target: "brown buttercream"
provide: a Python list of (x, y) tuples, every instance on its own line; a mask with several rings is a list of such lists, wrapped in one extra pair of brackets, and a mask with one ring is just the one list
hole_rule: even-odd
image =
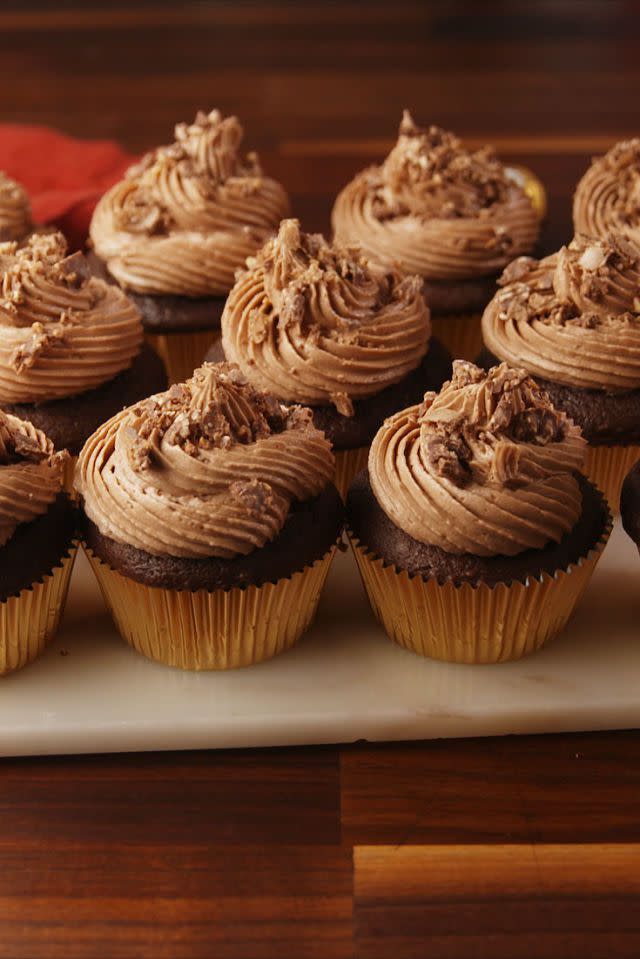
[(352, 400), (370, 396), (399, 381), (419, 365), (428, 348), (430, 329), (429, 311), (421, 294), (421, 278), (403, 277), (395, 271), (372, 266), (358, 249), (329, 245), (322, 235), (302, 233), (297, 220), (284, 220), (279, 231), (247, 265), (230, 294), (222, 318), (222, 342), (227, 359), (236, 362), (254, 385), (290, 402), (333, 405), (343, 414), (352, 415)]
[(530, 258), (519, 258), (506, 269), (500, 281), (502, 288), (487, 307), (482, 320), (483, 339), (492, 354), (514, 366), (522, 366), (532, 375), (566, 385), (613, 392), (640, 388), (640, 249), (620, 235), (610, 235), (605, 239), (576, 238), (557, 253), (538, 261)]
[(406, 110), (400, 125), (398, 142), (382, 165), (370, 167), (359, 174), (342, 190), (335, 202), (332, 218), (336, 238), (345, 243), (360, 243), (367, 254), (386, 264), (399, 263), (406, 272), (417, 273), (429, 280), (457, 280), (490, 275), (502, 269), (512, 258), (532, 249), (538, 236), (539, 220), (530, 200), (521, 186), (510, 178), (490, 147), (473, 152), (464, 148), (456, 136), (437, 127), (419, 128)]
[(238, 368), (229, 364), (205, 364), (195, 371), (191, 379), (122, 412), (98, 429), (81, 450), (74, 484), (83, 498), (85, 512), (104, 535), (157, 556), (230, 558), (247, 554), (273, 540), (282, 528), (293, 500), (306, 500), (320, 493), (333, 476), (334, 459), (324, 434), (313, 426), (310, 411), (301, 407), (286, 408), (271, 396), (254, 390)]
[(0, 410), (0, 546), (5, 545), (13, 535), (18, 525), (29, 522), (46, 512), (48, 507), (62, 491), (64, 475), (64, 465), (68, 457), (66, 451), (56, 453), (50, 440), (30, 423)]
[(176, 125), (174, 144), (156, 149), (128, 171), (126, 178), (109, 190), (96, 206), (89, 232), (96, 252), (122, 287), (143, 294), (171, 294), (194, 297), (226, 294), (233, 284), (235, 270), (262, 245), (288, 211), (288, 198), (281, 184), (263, 175), (256, 154), (240, 155), (243, 129), (235, 116), (223, 118), (218, 110), (198, 114), (194, 123)]
[(414, 539), (441, 548), (450, 553), (482, 556), (515, 555), (529, 548), (541, 548), (550, 541), (558, 542), (574, 525), (581, 513), (582, 499), (573, 471), (581, 469), (586, 444), (578, 428), (561, 412), (554, 410), (547, 396), (523, 370), (512, 370), (504, 363), (487, 373), (470, 363), (455, 360), (453, 376), (439, 394), (427, 393), (423, 404), (403, 411), (387, 420), (374, 439), (368, 460), (371, 484), (379, 504), (392, 521)]
[(0, 171), (0, 242), (16, 240), (21, 240), (33, 230), (30, 202), (26, 190), (19, 184)]
[(605, 237), (612, 233), (620, 234), (632, 240), (640, 247), (640, 137), (618, 143), (605, 155), (594, 160), (576, 188), (573, 205), (574, 228), (576, 233), (599, 237)]
[(25, 244), (9, 243), (0, 244), (0, 403), (33, 403), (76, 395), (103, 384), (131, 365), (141, 346), (143, 336), (140, 316), (136, 308), (121, 291), (90, 275), (85, 259), (80, 252), (67, 257), (64, 237), (59, 233), (31, 235)]

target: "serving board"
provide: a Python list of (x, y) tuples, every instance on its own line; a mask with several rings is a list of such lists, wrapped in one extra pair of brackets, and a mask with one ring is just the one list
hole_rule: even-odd
[(276, 659), (250, 668), (224, 673), (185, 673), (149, 662), (132, 651), (116, 634), (84, 555), (78, 555), (62, 630), (43, 657), (31, 666), (0, 681), (0, 755), (20, 755), (257, 746), (410, 739), (623, 728), (640, 726), (640, 556), (617, 522), (587, 594), (565, 633), (539, 652), (519, 662), (494, 666), (458, 666), (423, 660), (389, 642), (371, 614), (351, 553), (337, 556), (314, 626), (294, 649)]

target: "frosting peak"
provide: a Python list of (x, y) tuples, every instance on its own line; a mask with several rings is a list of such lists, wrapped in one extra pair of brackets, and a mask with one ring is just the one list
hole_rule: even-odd
[(381, 506), (395, 524), (416, 539), (454, 553), (469, 553), (482, 556), (514, 555), (528, 548), (540, 548), (550, 541), (558, 541), (573, 527), (581, 512), (581, 495), (572, 471), (581, 469), (586, 444), (578, 428), (562, 413), (553, 408), (548, 397), (523, 370), (512, 370), (504, 363), (487, 373), (465, 361), (455, 361), (452, 379), (437, 393), (426, 393), (423, 404), (398, 413), (384, 424), (371, 447), (369, 466), (372, 487)]
[(254, 384), (275, 394), (282, 400), (320, 405), (333, 403), (342, 414), (352, 415), (352, 400), (373, 394), (400, 380), (419, 364), (427, 350), (430, 331), (429, 314), (421, 293), (420, 277), (403, 277), (397, 272), (372, 265), (358, 249), (328, 243), (321, 234), (304, 234), (297, 220), (284, 220), (278, 232), (247, 265), (230, 294), (222, 318), (222, 340), (227, 359), (237, 363)]
[(206, 364), (195, 371), (191, 379), (126, 410), (104, 424), (84, 445), (76, 472), (76, 486), (84, 500), (84, 510), (104, 535), (153, 554), (196, 558), (212, 556), (227, 558), (246, 554), (272, 540), (284, 526), (292, 501), (315, 497), (331, 480), (334, 464), (329, 442), (312, 424), (310, 411), (299, 407), (289, 409), (270, 396), (253, 389), (239, 369), (229, 364)]
[(518, 259), (505, 270), (500, 281), (502, 288), (487, 307), (482, 322), (485, 343), (494, 354), (513, 365), (522, 365), (531, 373), (556, 382), (586, 388), (617, 391), (640, 388), (640, 250), (623, 236), (612, 234), (602, 238), (577, 237), (559, 252), (540, 261), (528, 258)]
[(29, 197), (23, 187), (0, 171), (0, 241), (22, 240), (26, 235), (32, 231), (33, 227)]
[(605, 236), (613, 231), (622, 234), (640, 245), (640, 137), (618, 143), (602, 157), (595, 159), (579, 183), (574, 196), (573, 211), (575, 233), (583, 233), (592, 236)]
[(33, 234), (21, 247), (15, 242), (0, 244), (0, 403), (39, 402), (77, 394), (94, 388), (111, 379), (129, 366), (139, 351), (142, 340), (142, 328), (138, 311), (122, 292), (91, 276), (83, 254), (66, 255), (66, 242), (61, 233)]
[(429, 280), (463, 279), (489, 275), (504, 267), (511, 258), (532, 249), (538, 234), (540, 220), (522, 187), (511, 179), (491, 148), (469, 151), (454, 134), (436, 127), (420, 128), (406, 110), (400, 125), (398, 141), (383, 163), (360, 172), (342, 191), (335, 202), (332, 218), (336, 236), (341, 242), (360, 243), (368, 254), (387, 264), (397, 262), (408, 272), (417, 273)]
[(422, 128), (415, 124), (409, 112), (405, 110), (400, 124), (398, 141), (383, 164), (382, 172), (388, 191), (385, 197), (391, 207), (405, 204), (408, 210), (423, 218), (450, 218), (476, 216), (480, 211), (505, 200), (509, 192), (511, 183), (493, 149), (488, 146), (473, 152), (464, 149), (462, 142), (456, 135), (436, 126)]
[(32, 520), (43, 514), (62, 490), (65, 463), (68, 458), (66, 451), (55, 452), (51, 441), (31, 424), (0, 410), (0, 546), (4, 545), (13, 535), (18, 525)]
[(232, 284), (235, 269), (262, 244), (288, 210), (288, 201), (282, 186), (263, 175), (256, 153), (242, 156), (240, 149), (244, 131), (235, 116), (225, 118), (215, 109), (208, 114), (200, 112), (192, 124), (180, 123), (175, 128), (175, 143), (150, 152), (127, 172), (126, 177), (103, 197), (96, 208), (89, 233), (96, 251), (120, 284), (139, 293), (174, 294), (196, 297), (226, 293)]

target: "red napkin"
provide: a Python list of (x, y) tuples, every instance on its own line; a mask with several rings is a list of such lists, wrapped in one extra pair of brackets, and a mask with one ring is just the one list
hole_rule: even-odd
[(76, 139), (43, 126), (0, 124), (0, 169), (23, 185), (30, 195), (34, 220), (37, 224), (56, 224), (68, 238), (70, 250), (82, 248), (85, 244), (91, 215), (97, 201), (107, 188), (117, 181), (136, 158), (113, 141), (93, 141)]

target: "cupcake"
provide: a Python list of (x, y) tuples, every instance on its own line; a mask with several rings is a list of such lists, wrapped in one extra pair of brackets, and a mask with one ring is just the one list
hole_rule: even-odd
[(0, 410), (0, 675), (19, 669), (39, 655), (56, 632), (66, 598), (75, 552), (75, 512), (63, 489), (66, 452), (55, 452), (51, 441), (30, 423)]
[(580, 428), (589, 445), (585, 466), (586, 475), (606, 494), (610, 504), (617, 509), (623, 478), (640, 455), (640, 249), (621, 236), (611, 234), (605, 239), (577, 238), (556, 253), (539, 261), (521, 257), (506, 269), (500, 281), (502, 288), (486, 309), (482, 322), (484, 341), (489, 352), (482, 362), (489, 366), (497, 359), (527, 370), (548, 393), (555, 407), (565, 412)]
[(0, 242), (13, 241), (19, 241), (23, 239), (34, 229), (29, 198), (23, 187), (0, 171)]
[(418, 128), (406, 110), (400, 126), (398, 142), (381, 166), (372, 166), (356, 176), (339, 194), (332, 213), (335, 236), (340, 242), (361, 244), (365, 253), (387, 265), (396, 264), (409, 273), (423, 276), (424, 294), (431, 311), (434, 333), (456, 357), (475, 358), (481, 345), (480, 313), (493, 295), (498, 274), (513, 257), (532, 251), (537, 239), (544, 206), (544, 189), (535, 178), (504, 167), (489, 146), (471, 153), (454, 134), (436, 127)]
[(596, 237), (606, 237), (612, 232), (623, 235), (640, 247), (640, 137), (614, 145), (608, 153), (594, 161), (577, 186), (573, 203), (573, 217), (575, 233)]
[(0, 244), (0, 408), (32, 423), (49, 437), (57, 450), (66, 449), (75, 456), (89, 435), (106, 419), (123, 408), (167, 386), (162, 363), (148, 346), (143, 346), (143, 334), (139, 311), (120, 290), (91, 275), (84, 257), (80, 252), (67, 257), (65, 240), (60, 232), (40, 235), (34, 234), (20, 247), (16, 242)]
[(124, 639), (143, 655), (165, 664), (191, 670), (220, 669), (249, 665), (271, 657), (293, 645), (312, 620), (342, 527), (342, 502), (331, 482), (334, 466), (329, 442), (313, 425), (309, 411), (301, 407), (288, 408), (250, 386), (240, 370), (228, 364), (205, 364), (188, 380), (113, 417), (88, 440), (79, 458), (75, 480), (84, 513), (82, 532), (87, 551), (109, 608)]
[(398, 413), (387, 421), (373, 440), (368, 468), (355, 479), (347, 501), (347, 521), (358, 564), (373, 609), (391, 639), (422, 655), (453, 662), (488, 663), (516, 659), (538, 648), (563, 628), (586, 586), (611, 530), (610, 514), (601, 493), (579, 473), (586, 444), (577, 427), (550, 403), (549, 398), (524, 371), (500, 365), (487, 373), (470, 363), (456, 360), (452, 379), (437, 393), (426, 393), (423, 403)]
[(358, 248), (343, 248), (337, 244), (330, 245), (321, 235), (303, 233), (297, 220), (285, 220), (277, 233), (247, 265), (229, 295), (222, 318), (222, 339), (208, 356), (213, 359), (225, 358), (238, 365), (254, 388), (268, 391), (284, 403), (310, 406), (315, 424), (332, 443), (336, 457), (336, 486), (344, 495), (352, 478), (366, 463), (370, 441), (385, 418), (398, 409), (420, 400), (427, 389), (438, 389), (451, 372), (451, 357), (438, 341), (430, 338), (429, 312), (422, 296), (420, 277), (403, 277), (394, 269), (371, 264)]
[(622, 489), (620, 507), (622, 521), (625, 531), (636, 544), (640, 551), (640, 460), (628, 474), (623, 484)]
[(199, 112), (193, 125), (177, 124), (174, 144), (153, 150), (99, 201), (90, 224), (90, 238), (95, 252), (94, 267), (107, 273), (131, 296), (141, 312), (146, 336), (164, 359), (171, 383), (183, 380), (199, 365), (218, 333), (224, 300), (233, 283), (235, 270), (264, 243), (288, 211), (288, 197), (281, 185), (263, 174), (256, 154), (240, 154), (243, 130), (236, 116), (224, 118), (216, 109), (208, 115)]

